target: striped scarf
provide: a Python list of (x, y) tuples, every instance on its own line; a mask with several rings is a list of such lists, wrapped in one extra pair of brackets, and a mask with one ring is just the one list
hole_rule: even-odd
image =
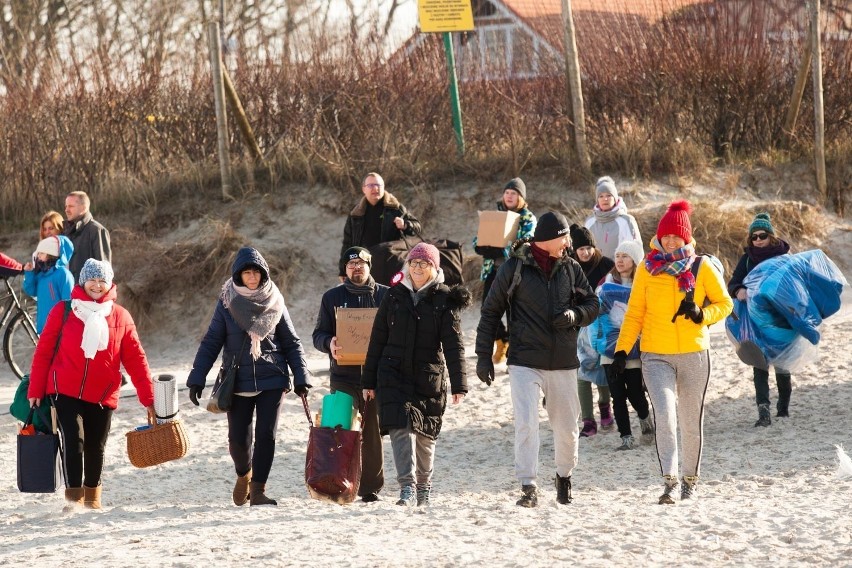
[(646, 255), (645, 262), (646, 268), (651, 275), (657, 275), (663, 273), (673, 275), (677, 280), (680, 291), (687, 293), (695, 288), (695, 279), (691, 271), (691, 267), (696, 257), (694, 245), (690, 243), (670, 253), (665, 253), (656, 235), (651, 242), (651, 251)]

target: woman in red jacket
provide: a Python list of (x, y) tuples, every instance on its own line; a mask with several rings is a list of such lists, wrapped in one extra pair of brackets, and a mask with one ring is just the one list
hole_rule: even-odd
[(101, 484), (105, 446), (110, 430), (112, 414), (117, 406), (121, 383), (120, 364), (129, 372), (140, 402), (147, 409), (148, 423), (155, 423), (153, 384), (145, 353), (142, 347), (132, 318), (126, 310), (115, 303), (117, 289), (113, 284), (113, 270), (108, 262), (88, 259), (82, 268), (78, 285), (72, 290), (69, 314), (66, 310), (66, 302), (60, 302), (50, 312), (35, 351), (30, 377), (28, 396), (31, 405), (38, 405), (46, 395), (52, 396), (63, 440), (64, 462), (66, 473), (65, 500), (94, 509), (101, 509)]

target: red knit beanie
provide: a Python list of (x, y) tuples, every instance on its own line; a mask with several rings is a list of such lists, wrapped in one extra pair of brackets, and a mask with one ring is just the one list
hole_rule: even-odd
[(430, 262), (436, 269), (440, 267), (440, 254), (437, 248), (433, 245), (427, 243), (421, 242), (411, 249), (407, 257), (407, 261), (414, 260), (425, 260)]
[(672, 202), (658, 224), (656, 235), (659, 240), (666, 235), (676, 235), (680, 237), (688, 244), (692, 241), (692, 229), (689, 216), (693, 209), (687, 200), (680, 200)]

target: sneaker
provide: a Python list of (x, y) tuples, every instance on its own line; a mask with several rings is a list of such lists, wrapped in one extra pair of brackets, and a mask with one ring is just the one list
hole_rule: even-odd
[(594, 419), (583, 419), (583, 427), (579, 435), (581, 437), (591, 437), (597, 434), (597, 425)]
[(644, 419), (639, 419), (641, 430), (641, 441), (643, 444), (650, 445), (655, 442), (655, 425), (650, 414)]
[(414, 486), (405, 486), (401, 488), (400, 497), (396, 504), (402, 506), (406, 506), (411, 507), (416, 504), (416, 492)]
[(431, 484), (418, 484), (416, 488), (416, 505), (419, 507), (423, 506), (428, 507), (430, 503)]
[(617, 450), (629, 450), (634, 449), (635, 445), (635, 438), (631, 435), (626, 435), (621, 437), (621, 443)]
[(676, 493), (679, 483), (676, 476), (669, 476), (664, 476), (664, 491), (658, 500), (659, 504), (674, 504), (675, 502), (672, 495)]
[(610, 430), (614, 427), (615, 423), (611, 409), (611, 407), (608, 403), (604, 405), (599, 405), (600, 415), (601, 415), (600, 424), (601, 429), (606, 431)]
[(572, 491), (571, 478), (570, 476), (562, 477), (557, 474), (555, 482), (557, 493), (557, 502), (560, 504), (570, 504), (572, 501)]
[(687, 500), (692, 498), (695, 494), (696, 489), (696, 485), (698, 481), (698, 476), (684, 476), (682, 481), (681, 488), (681, 500)]
[(361, 500), (366, 503), (370, 503), (375, 502), (380, 500), (380, 499), (377, 493), (373, 492), (374, 493), (369, 493), (362, 496), (361, 495)]
[(516, 503), (516, 505), (527, 508), (532, 508), (537, 507), (538, 496), (537, 491), (537, 487), (534, 485), (522, 485), (522, 496)]

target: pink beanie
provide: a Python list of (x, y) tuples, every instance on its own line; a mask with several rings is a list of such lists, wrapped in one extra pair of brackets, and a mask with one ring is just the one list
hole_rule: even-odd
[(440, 267), (440, 255), (438, 249), (433, 245), (421, 242), (411, 249), (406, 260), (408, 261), (415, 260), (425, 260), (430, 262), (436, 269)]

